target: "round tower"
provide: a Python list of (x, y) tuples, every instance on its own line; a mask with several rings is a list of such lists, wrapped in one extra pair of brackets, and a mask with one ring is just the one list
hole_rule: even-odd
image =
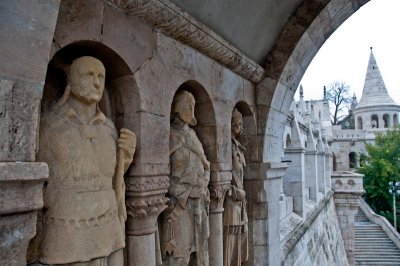
[(362, 96), (358, 104), (353, 111), (356, 129), (383, 129), (392, 127), (398, 124), (399, 120), (400, 105), (399, 105), (392, 99), (388, 93), (380, 72), (371, 47), (370, 57), (366, 74)]

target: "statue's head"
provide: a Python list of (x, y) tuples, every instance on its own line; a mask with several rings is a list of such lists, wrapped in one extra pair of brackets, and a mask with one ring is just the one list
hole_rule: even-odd
[(194, 127), (197, 123), (194, 113), (195, 101), (194, 96), (190, 93), (186, 91), (182, 90), (184, 91), (179, 92), (174, 98), (172, 105), (172, 115), (178, 117), (184, 122)]
[(231, 132), (234, 137), (237, 137), (241, 135), (243, 130), (243, 124), (242, 115), (235, 107), (232, 114), (231, 125)]
[(105, 68), (101, 61), (93, 57), (89, 56), (84, 56), (78, 58), (73, 61), (70, 67), (68, 75), (68, 85), (72, 95), (80, 101), (86, 104), (90, 104), (97, 103), (100, 101), (103, 94), (105, 82)]

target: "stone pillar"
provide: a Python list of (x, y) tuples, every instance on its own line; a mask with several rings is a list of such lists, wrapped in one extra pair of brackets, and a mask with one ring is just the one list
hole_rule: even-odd
[(334, 172), (332, 175), (332, 186), (334, 193), (334, 201), (341, 231), (344, 242), (349, 265), (355, 265), (355, 242), (354, 219), (359, 207), (359, 197), (365, 192), (363, 189), (363, 175), (350, 172)]
[(0, 50), (3, 51), (0, 56), (0, 215), (0, 265), (26, 265), (26, 258), (28, 243), (36, 233), (37, 212), (43, 205), (43, 184), (48, 175), (47, 164), (35, 162), (35, 155), (37, 148), (37, 134), (39, 127), (40, 104), (45, 78), (58, 12), (60, 0), (38, 1), (4, 0), (0, 2), (2, 34), (0, 38)]
[(249, 237), (251, 240), (252, 253), (251, 260), (248, 265), (280, 265), (281, 261), (280, 235), (279, 204), (280, 190), (278, 189), (289, 163), (273, 162), (270, 163), (263, 163), (258, 165), (258, 177), (254, 179), (246, 180), (247, 191), (250, 191), (248, 199), (249, 221)]
[(29, 162), (0, 162), (0, 257), (0, 265), (26, 265), (26, 259), (27, 249), (29, 242), (34, 236), (36, 232), (37, 211), (43, 207), (43, 184), (48, 176), (48, 169), (47, 164), (43, 163)]
[(324, 142), (325, 156), (325, 177), (326, 181), (325, 182), (327, 191), (330, 191), (331, 189), (331, 175), (333, 170), (332, 153), (329, 147), (327, 140), (325, 138)]
[(161, 258), (157, 251), (159, 244), (156, 240), (158, 236), (158, 222), (157, 220), (160, 213), (167, 207), (166, 204), (168, 200), (165, 196), (168, 190), (169, 184), (169, 176), (148, 176), (144, 177), (130, 177), (125, 181), (127, 190), (126, 195), (126, 203), (128, 218), (126, 225), (127, 251), (127, 265), (131, 266), (152, 265), (161, 265)]
[(320, 130), (317, 142), (317, 160), (318, 170), (317, 174), (318, 178), (318, 191), (324, 196), (325, 196), (327, 191), (326, 188), (325, 168), (325, 153), (324, 144), (321, 137), (321, 132)]
[(305, 183), (306, 189), (309, 189), (309, 198), (315, 202), (317, 203), (318, 201), (318, 178), (317, 172), (318, 174), (317, 156), (317, 152), (315, 151), (310, 150), (309, 152), (308, 149), (305, 153)]
[(217, 181), (215, 182), (210, 182), (209, 189), (210, 187), (210, 195), (211, 201), (210, 205), (209, 222), (210, 229), (209, 246), (209, 266), (223, 266), (223, 213), (224, 210), (223, 205), (226, 193), (229, 189), (232, 177), (230, 172), (225, 172), (223, 173), (212, 173), (212, 179)]
[(303, 148), (286, 148), (285, 151), (285, 159), (292, 161), (287, 169), (285, 175), (283, 178), (283, 190), (285, 195), (293, 197), (293, 211), (302, 217), (306, 214), (304, 213), (305, 209), (304, 207), (305, 201), (305, 171), (304, 167), (305, 157), (304, 159), (305, 149)]

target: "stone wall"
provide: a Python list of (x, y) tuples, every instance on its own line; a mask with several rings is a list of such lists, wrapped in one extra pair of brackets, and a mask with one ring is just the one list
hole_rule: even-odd
[[(295, 265), (348, 265), (345, 248), (335, 210), (333, 199), (330, 195), (321, 202), (319, 207), (312, 212), (305, 221), (294, 230), (291, 238), (285, 243), (283, 243), (283, 260), (282, 265), (292, 266)], [(297, 239), (296, 235), (300, 236)]]

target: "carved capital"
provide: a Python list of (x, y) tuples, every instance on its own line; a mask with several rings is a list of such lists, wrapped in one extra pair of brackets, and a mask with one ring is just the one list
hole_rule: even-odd
[(225, 198), (225, 196), (230, 187), (230, 183), (223, 182), (225, 183), (212, 183), (209, 185), (210, 197), (211, 200), (210, 205), (210, 213), (218, 213), (223, 212), (224, 208), (223, 209), (223, 205)]
[(157, 227), (157, 219), (159, 215), (167, 206), (168, 198), (164, 197), (168, 190), (169, 184), (168, 176), (153, 176), (151, 177), (133, 177), (127, 178), (126, 183), (127, 188), (126, 197), (126, 204), (128, 219), (126, 225), (126, 231), (128, 235), (143, 235), (150, 234), (156, 231)]
[(258, 83), (265, 77), (265, 69), (243, 54), (228, 42), (190, 15), (182, 10), (170, 1), (164, 0), (107, 0), (110, 4), (119, 8), (129, 15), (134, 15), (160, 31), (164, 34), (173, 38), (197, 50), (220, 63), (234, 72), (254, 83)]

